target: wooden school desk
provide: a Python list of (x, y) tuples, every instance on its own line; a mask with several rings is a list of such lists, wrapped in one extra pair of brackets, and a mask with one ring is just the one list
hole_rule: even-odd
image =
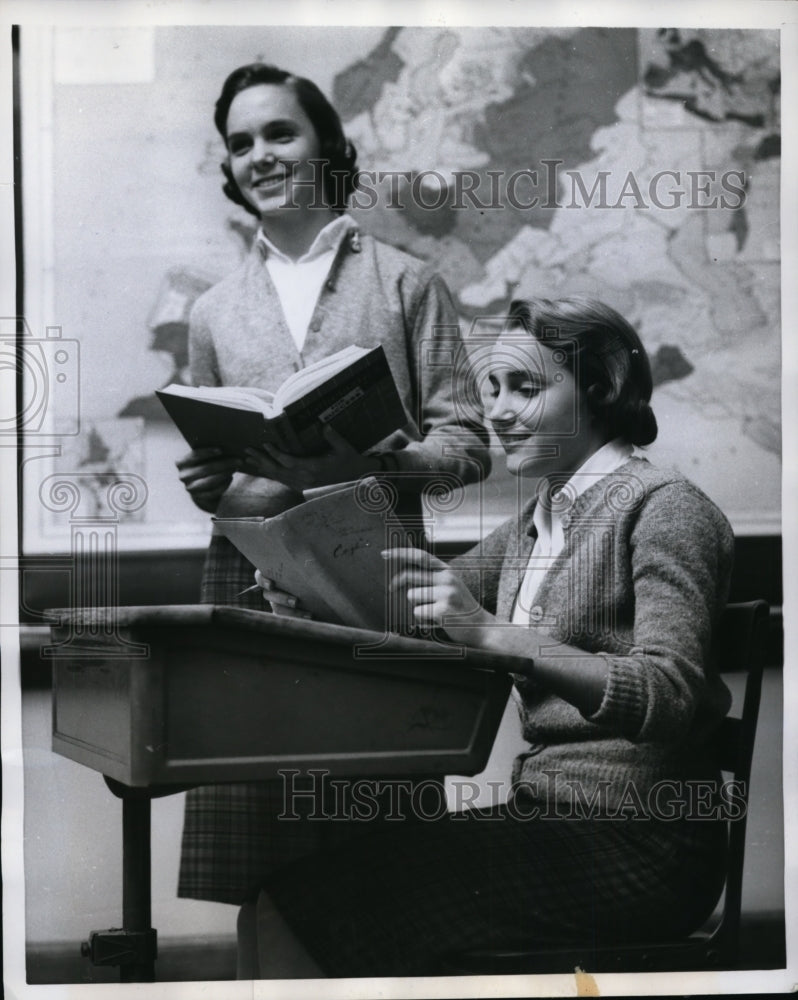
[(53, 751), (103, 774), (109, 787), (123, 801), (123, 928), (92, 933), (82, 948), (95, 964), (119, 965), (122, 982), (153, 980), (157, 933), (151, 928), (150, 799), (205, 784), (278, 778), (286, 768), (306, 773), (316, 770), (343, 777), (407, 775), (477, 774), (484, 769), (506, 704), (516, 660), (427, 639), (408, 638), (229, 607), (185, 606), (79, 609), (62, 612), (44, 654), (53, 660)]

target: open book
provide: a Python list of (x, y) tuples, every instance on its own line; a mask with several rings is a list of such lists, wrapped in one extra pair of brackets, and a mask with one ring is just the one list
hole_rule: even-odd
[(214, 523), (255, 566), (280, 589), (296, 596), (315, 619), (369, 629), (405, 632), (406, 603), (388, 592), (389, 569), (380, 552), (388, 547), (412, 544), (403, 528), (390, 511), (387, 495), (373, 477), (316, 492), (313, 498), (274, 517), (214, 518)]
[(351, 346), (290, 375), (274, 394), (256, 388), (238, 387), (198, 387), (171, 384), (155, 393), (191, 447), (216, 446), (234, 454), (243, 454), (244, 450), (268, 442), (292, 455), (310, 455), (324, 450), (323, 426), (329, 424), (361, 453), (404, 425), (408, 420), (382, 346), (371, 349)]

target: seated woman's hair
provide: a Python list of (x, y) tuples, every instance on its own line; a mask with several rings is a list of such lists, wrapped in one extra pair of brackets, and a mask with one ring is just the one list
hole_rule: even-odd
[[(318, 138), (320, 147), (319, 159), (323, 161), (322, 170), (323, 189), (328, 205), (337, 212), (343, 212), (350, 196), (356, 188), (357, 158), (355, 147), (346, 137), (338, 114), (319, 88), (312, 81), (264, 63), (253, 63), (238, 68), (227, 77), (215, 106), (214, 123), (225, 141), (229, 109), (236, 95), (246, 89), (260, 84), (285, 85), (292, 89), (301, 107), (312, 124)], [(221, 168), (225, 176), (224, 193), (233, 201), (254, 215), (260, 214), (242, 195), (227, 164), (222, 162)]]
[(655, 441), (658, 429), (655, 416), (649, 404), (653, 387), (649, 358), (637, 332), (618, 312), (598, 300), (584, 297), (570, 297), (556, 300), (534, 298), (512, 301), (506, 328), (521, 327), (546, 346), (563, 350), (565, 367), (573, 374), (580, 389), (585, 393), (591, 415), (602, 423), (608, 440), (621, 437), (633, 444), (643, 446)]

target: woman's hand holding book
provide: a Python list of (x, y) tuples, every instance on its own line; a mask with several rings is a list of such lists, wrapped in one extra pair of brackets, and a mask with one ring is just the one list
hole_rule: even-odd
[(195, 504), (201, 509), (212, 514), (215, 511), (222, 496), (230, 484), (234, 473), (240, 469), (242, 464), (239, 458), (226, 454), (220, 448), (196, 448), (176, 461), (179, 477)]
[(278, 481), (298, 492), (334, 483), (349, 482), (380, 471), (380, 459), (374, 455), (360, 453), (329, 425), (324, 430), (324, 436), (329, 446), (328, 450), (319, 455), (304, 457), (290, 455), (267, 443), (260, 449), (247, 449), (243, 469), (246, 473)]

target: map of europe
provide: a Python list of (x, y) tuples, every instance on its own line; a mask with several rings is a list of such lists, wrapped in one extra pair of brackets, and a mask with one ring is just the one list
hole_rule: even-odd
[(364, 227), (436, 264), (454, 292), (466, 332), (478, 317), (500, 315), (513, 296), (585, 293), (603, 298), (637, 324), (652, 358), (664, 452), (717, 495), (732, 487), (714, 481), (713, 465), (729, 464), (728, 448), (752, 473), (727, 501), (733, 507), (741, 489), (752, 491), (743, 503), (748, 508), (777, 506), (780, 443), (779, 192), (779, 48), (777, 32), (744, 30), (446, 28), (439, 29), (390, 28), (376, 48), (336, 77), (333, 96), (371, 184), (381, 197), (361, 213)]

